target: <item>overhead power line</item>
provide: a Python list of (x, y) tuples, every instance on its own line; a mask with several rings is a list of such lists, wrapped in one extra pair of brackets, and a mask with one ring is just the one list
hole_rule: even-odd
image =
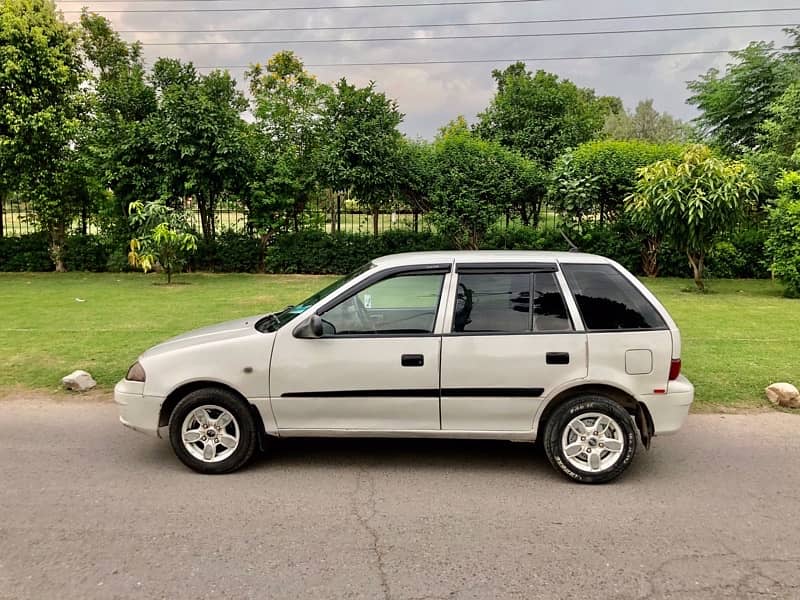
[(790, 8), (749, 9), (650, 14), (628, 15), (601, 17), (589, 17), (499, 21), (462, 22), (444, 23), (409, 24), (367, 25), (333, 26), (293, 27), (244, 28), (222, 29), (126, 29), (119, 29), (117, 33), (217, 33), (228, 32), (232, 33), (263, 32), (320, 31), (362, 30), (377, 29), (414, 29), (460, 27), (568, 23), (650, 19), (657, 18), (706, 16), (759, 13), (800, 11), (800, 7)]
[(797, 23), (782, 23), (780, 24), (758, 24), (715, 26), (694, 26), (663, 28), (653, 28), (622, 30), (567, 32), (511, 33), (497, 34), (474, 34), (452, 35), (429, 37), (383, 37), (361, 38), (319, 39), (245, 40), (199, 41), (177, 42), (162, 42), (142, 43), (143, 46), (248, 45), (290, 44), (322, 44), (368, 42), (411, 42), (449, 40), (476, 39), (564, 37), (608, 35), (672, 32), (689, 31), (787, 27)]
[[(157, 9), (100, 9), (102, 13), (114, 14), (129, 13), (178, 13), (227, 12), (263, 12), (296, 11), (346, 10), (359, 9), (430, 7), (473, 5), (488, 5), (517, 4), (539, 2), (543, 2), (548, 0), (458, 0), (450, 2), (392, 3), (347, 5), (307, 6), (259, 7), (205, 8), (177, 9), (179, 8)], [(81, 10), (64, 10), (63, 14), (79, 14)], [(61, 0), (66, 3), (85, 2), (85, 0)]]
[[(493, 63), (536, 62), (582, 60), (595, 60), (681, 56), (727, 54), (738, 50), (736, 49), (674, 52), (641, 53), (631, 54), (601, 55), (563, 56), (516, 58), (479, 59), (465, 59), (418, 61), (361, 62), (323, 63), (313, 63), (305, 64), (305, 67), (315, 68), (377, 66), (413, 66), (459, 64), (484, 64)], [(202, 69), (248, 69), (253, 65), (202, 65), (195, 68)]]

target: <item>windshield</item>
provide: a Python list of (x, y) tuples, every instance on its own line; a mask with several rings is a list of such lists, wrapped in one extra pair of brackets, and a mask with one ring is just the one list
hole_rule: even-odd
[(371, 263), (367, 263), (349, 274), (337, 280), (331, 284), (315, 293), (301, 302), (295, 305), (288, 306), (282, 310), (268, 315), (257, 322), (256, 327), (260, 332), (271, 332), (275, 331), (301, 313), (305, 312), (308, 308), (315, 304), (325, 297), (368, 270), (375, 266)]

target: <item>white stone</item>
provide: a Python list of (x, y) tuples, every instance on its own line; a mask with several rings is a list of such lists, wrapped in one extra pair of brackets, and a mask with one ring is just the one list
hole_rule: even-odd
[(794, 385), (784, 382), (770, 384), (765, 390), (768, 400), (772, 403), (782, 407), (791, 408), (800, 408), (800, 392)]
[(96, 382), (88, 372), (81, 370), (77, 370), (62, 378), (62, 383), (68, 390), (75, 391), (85, 391), (93, 388), (96, 386)]

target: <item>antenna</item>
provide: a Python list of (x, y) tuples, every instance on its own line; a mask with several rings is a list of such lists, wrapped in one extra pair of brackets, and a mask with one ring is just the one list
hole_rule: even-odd
[(570, 247), (569, 252), (580, 252), (579, 248), (575, 245), (569, 237), (564, 233), (563, 229), (559, 229), (559, 232), (564, 239), (569, 245)]

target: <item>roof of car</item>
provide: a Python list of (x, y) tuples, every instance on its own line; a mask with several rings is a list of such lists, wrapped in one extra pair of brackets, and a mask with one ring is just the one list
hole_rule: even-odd
[(412, 252), (388, 255), (377, 258), (372, 261), (376, 266), (383, 267), (401, 266), (411, 264), (428, 264), (456, 262), (485, 263), (536, 262), (583, 263), (608, 263), (609, 259), (598, 255), (576, 252), (536, 251), (501, 250), (483, 250), (481, 251), (446, 251)]

